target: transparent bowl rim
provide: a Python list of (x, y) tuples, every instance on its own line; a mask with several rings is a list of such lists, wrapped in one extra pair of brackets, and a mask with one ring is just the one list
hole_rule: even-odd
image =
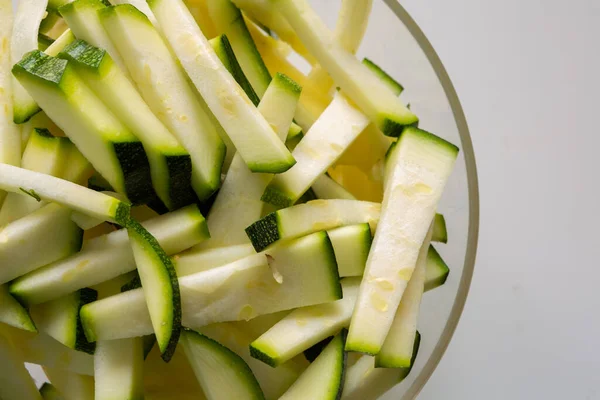
[(466, 302), (474, 270), (478, 242), (479, 220), (479, 197), (477, 171), (474, 152), (471, 138), (465, 116), (456, 91), (442, 62), (424, 33), (398, 0), (384, 0), (388, 7), (406, 27), (418, 44), (432, 66), (450, 104), (459, 133), (461, 142), (461, 148), (466, 164), (467, 179), (469, 202), (469, 223), (464, 265), (457, 293), (448, 319), (439, 340), (425, 365), (403, 398), (408, 399), (415, 399), (431, 376), (444, 354), (456, 329)]

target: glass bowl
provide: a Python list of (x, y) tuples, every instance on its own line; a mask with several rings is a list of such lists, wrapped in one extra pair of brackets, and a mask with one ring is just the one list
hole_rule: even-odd
[[(444, 66), (423, 32), (397, 0), (375, 0), (365, 37), (357, 54), (359, 58), (368, 57), (399, 81), (405, 88), (402, 97), (420, 118), (420, 127), (444, 138), (459, 146), (461, 151), (438, 210), (445, 215), (449, 233), (449, 244), (437, 244), (436, 248), (450, 267), (450, 276), (444, 285), (424, 295), (418, 329), (423, 337), (415, 365), (410, 375), (401, 383), (386, 393), (381, 399), (414, 399), (422, 389), (440, 361), (456, 328), (466, 300), (474, 268), (478, 236), (479, 214), (478, 186), (475, 159), (469, 131), (459, 99)], [(339, 10), (340, 0), (312, 0), (311, 4), (328, 25), (333, 29)]]

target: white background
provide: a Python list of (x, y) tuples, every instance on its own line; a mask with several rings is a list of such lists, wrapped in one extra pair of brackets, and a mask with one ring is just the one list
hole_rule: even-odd
[(478, 166), (481, 197), (480, 245), (471, 292), (459, 326), (447, 352), (419, 399), (491, 400), (496, 399), (600, 399), (600, 300), (599, 223), (600, 167), (600, 3), (596, 0), (403, 0), (403, 4), (425, 33), (440, 56), (455, 86), (465, 111), (473, 139)]

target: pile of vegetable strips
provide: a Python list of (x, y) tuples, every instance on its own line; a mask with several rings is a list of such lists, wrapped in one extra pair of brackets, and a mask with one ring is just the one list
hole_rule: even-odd
[[(342, 0), (337, 25), (332, 32), (304, 0), (20, 0), (14, 11), (10, 0), (0, 0), (0, 396), (5, 400), (52, 399), (83, 400), (178, 399), (374, 399), (403, 380), (414, 365), (421, 338), (417, 325), (422, 294), (445, 283), (450, 270), (431, 242), (447, 242), (446, 223), (436, 209), (458, 154), (458, 147), (419, 127), (419, 118), (399, 99), (404, 87), (372, 61), (355, 56), (367, 26), (373, 0)], [(24, 363), (41, 364), (49, 380), (38, 390)], [(293, 51), (312, 65), (306, 75), (288, 60)]]

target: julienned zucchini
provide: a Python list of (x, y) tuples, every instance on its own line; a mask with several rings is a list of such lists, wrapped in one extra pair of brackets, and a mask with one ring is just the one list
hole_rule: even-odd
[(230, 0), (207, 0), (208, 10), (211, 18), (214, 23), (216, 28), (221, 34), (225, 34), (229, 40), (241, 67), (259, 98), (262, 98), (271, 80), (271, 77), (261, 56), (256, 47), (247, 27), (241, 12)]
[[(261, 200), (261, 195), (273, 175), (267, 174), (257, 174), (250, 171), (240, 156), (236, 154), (220, 191), (208, 215), (207, 221), (211, 235), (211, 240), (205, 244), (211, 247), (218, 247), (244, 243), (248, 240), (244, 230), (248, 225), (260, 218), (264, 204)], [(258, 107), (258, 111), (265, 117), (267, 122), (274, 128), (281, 143), (288, 131), (300, 93), (300, 89), (297, 84), (284, 75), (278, 74), (273, 78)]]
[(342, 331), (335, 336), (311, 365), (307, 368), (293, 385), (279, 399), (284, 400), (319, 399), (325, 400), (335, 400), (340, 399), (344, 383), (346, 356), (344, 350), (344, 345), (346, 332)]
[(136, 400), (141, 400), (144, 398), (143, 371), (144, 364), (143, 341), (142, 337), (107, 341), (98, 341), (94, 355), (95, 383), (95, 393), (94, 400), (115, 400), (119, 399)]
[(14, 327), (20, 329), (31, 332), (37, 332), (37, 329), (28, 311), (20, 303), (15, 300), (9, 292), (7, 285), (0, 285), (0, 322)]
[(119, 67), (124, 75), (131, 80), (122, 57), (117, 48), (111, 41), (107, 33), (104, 29), (98, 15), (99, 10), (106, 8), (108, 3), (103, 0), (77, 0), (73, 1), (67, 0), (63, 5), (59, 7), (58, 11), (65, 20), (73, 33), (77, 39), (81, 39), (94, 46), (105, 50)]
[(327, 231), (335, 252), (340, 277), (362, 276), (363, 274), (372, 241), (372, 236), (370, 227), (368, 223), (344, 226)]
[(152, 112), (123, 72), (114, 62), (111, 56), (104, 50), (93, 46), (82, 40), (77, 40), (66, 47), (59, 56), (72, 62), (77, 72), (107, 106), (141, 141), (149, 160), (153, 186), (162, 202), (170, 209), (176, 209), (191, 203), (195, 200), (191, 184), (191, 174), (192, 168), (190, 156)]
[(82, 330), (79, 313), (82, 306), (98, 299), (98, 295), (95, 290), (88, 288), (84, 288), (63, 297), (42, 304), (36, 305), (30, 308), (31, 315), (39, 331), (47, 334), (67, 347), (90, 354), (94, 353), (96, 344), (88, 342)]
[(313, 183), (311, 187), (315, 194), (319, 199), (341, 199), (356, 200), (356, 198), (341, 185), (331, 178), (326, 174), (325, 174), (318, 177)]
[(375, 357), (367, 355), (363, 355), (351, 366), (347, 370), (341, 400), (376, 400), (386, 392), (406, 378), (410, 372), (417, 356), (421, 340), (421, 335), (417, 332), (413, 346), (411, 366), (407, 368), (375, 368)]
[(226, 148), (210, 118), (189, 83), (187, 77), (166, 43), (145, 15), (129, 4), (106, 7), (98, 12), (100, 19), (111, 40), (123, 57), (130, 74), (136, 77), (136, 85), (140, 93), (152, 111), (165, 125), (192, 157), (192, 186), (200, 200), (207, 200), (220, 186), (222, 165), (226, 152)]
[(449, 276), (450, 270), (448, 266), (441, 257), (435, 248), (431, 244), (428, 251), (428, 252), (424, 290), (427, 291), (434, 289), (444, 284)]
[(181, 301), (177, 276), (172, 262), (158, 242), (138, 221), (131, 220), (127, 227), (129, 238), (147, 305), (156, 338), (164, 360), (168, 362), (172, 356), (178, 343), (181, 327)]
[(386, 72), (380, 67), (368, 58), (364, 58), (361, 63), (364, 65), (384, 83), (388, 86), (388, 87), (397, 97), (402, 93), (404, 89), (402, 85), (393, 78)]
[(70, 219), (71, 210), (52, 202), (22, 218), (12, 222), (4, 227), (0, 232), (0, 283), (5, 283), (32, 271), (77, 252), (81, 247), (83, 231)]
[(258, 338), (250, 344), (250, 349), (252, 356), (274, 367), (287, 361), (328, 337), (336, 334), (340, 329), (348, 327), (358, 292), (360, 278), (348, 278), (341, 281), (343, 293), (343, 298), (333, 302), (296, 309), (286, 316)]
[(263, 400), (265, 397), (254, 375), (242, 358), (235, 353), (219, 343), (199, 333), (186, 329), (182, 334), (181, 340), (185, 353), (208, 400), (229, 399), (246, 399)]
[(424, 240), (435, 215), (435, 210), (447, 181), (452, 171), (458, 152), (457, 147), (434, 135), (414, 127), (405, 128), (393, 151), (399, 153), (387, 159), (395, 161), (386, 184), (380, 220), (376, 231), (364, 274), (369, 279), (363, 279), (351, 324), (346, 345), (347, 350), (375, 354), (379, 352), (392, 323), (395, 312), (414, 270), (419, 253), (419, 249)]
[(379, 218), (381, 207), (379, 203), (366, 202), (353, 200), (315, 200), (306, 203), (279, 210), (268, 215), (246, 228), (246, 232), (257, 252), (261, 251), (279, 240), (299, 237), (313, 232), (335, 228), (341, 226), (369, 222), (373, 229)]
[(415, 340), (417, 332), (417, 325), (421, 301), (424, 290), (428, 254), (432, 231), (431, 227), (421, 246), (412, 276), (403, 294), (395, 314), (394, 319), (379, 353), (376, 355), (375, 362), (376, 367), (393, 368), (410, 368), (413, 351), (413, 344)]
[(13, 67), (13, 73), (54, 122), (64, 131), (83, 154), (111, 185), (117, 192), (126, 194), (133, 203), (142, 203), (151, 198), (154, 194), (151, 184), (150, 168), (143, 146), (137, 138), (126, 129), (75, 72), (71, 65), (65, 60), (52, 57), (38, 51), (29, 53)]
[(0, 163), (0, 189), (17, 193), (24, 193), (38, 200), (52, 201), (94, 217), (119, 224), (125, 225), (129, 218), (130, 205), (114, 198), (67, 181), (47, 175)]
[[(280, 173), (289, 169), (296, 162), (268, 122), (265, 116), (254, 107), (246, 94), (239, 86), (217, 56), (186, 7), (181, 0), (152, 0), (151, 7), (159, 22), (162, 31), (194, 85), (234, 144), (238, 152), (252, 172)], [(287, 132), (289, 125), (285, 127)]]
[(195, 248), (174, 256), (173, 260), (178, 276), (180, 277), (222, 266), (246, 257), (256, 253), (251, 244), (243, 244), (223, 247), (209, 248)]
[[(179, 278), (182, 302), (183, 326), (197, 328), (213, 323), (225, 321), (246, 320), (264, 314), (337, 300), (342, 296), (333, 250), (326, 232), (320, 232), (295, 240), (284, 243), (263, 254), (254, 255), (214, 269)], [(138, 289), (89, 304), (81, 311), (88, 340), (98, 340), (138, 336), (152, 333), (152, 326), (142, 291)], [(310, 291), (305, 290), (308, 284)]]
[(341, 45), (336, 42), (333, 35), (318, 16), (311, 8), (306, 0), (277, 0), (273, 2), (280, 12), (284, 15), (304, 44), (327, 71), (348, 97), (352, 99), (369, 118), (374, 121), (383, 133), (389, 136), (399, 136), (404, 126), (410, 126), (419, 120), (388, 87), (352, 54), (343, 49)]
[(345, 99), (343, 95), (336, 93), (334, 99), (313, 125), (294, 150), (293, 155), (297, 162), (294, 166), (287, 171), (276, 176), (266, 189), (261, 199), (279, 207), (287, 207), (294, 204), (327, 169), (334, 163), (370, 122), (368, 118)]
[[(21, 160), (21, 167), (33, 171), (57, 177), (61, 177), (64, 166), (64, 160), (68, 156), (69, 140), (63, 137), (53, 137), (47, 129), (34, 128), (30, 135)], [(42, 207), (45, 203), (39, 202), (34, 198), (21, 193), (8, 193), (0, 211), (0, 226), (3, 226), (24, 216)]]
[[(10, 292), (25, 304), (36, 304), (48, 301), (65, 295), (80, 288), (92, 286), (119, 276), (135, 269), (135, 262), (126, 231), (120, 230), (84, 242), (82, 250), (78, 253), (21, 277), (11, 283)], [(196, 205), (190, 205), (179, 210), (162, 215), (141, 223), (158, 241), (167, 254), (176, 254), (210, 237), (206, 228), (206, 222)]]

